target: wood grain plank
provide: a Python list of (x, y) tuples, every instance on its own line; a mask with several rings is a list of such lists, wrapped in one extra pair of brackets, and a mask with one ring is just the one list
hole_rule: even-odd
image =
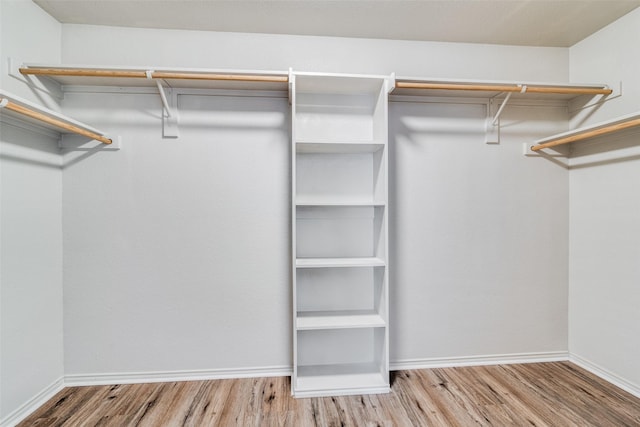
[(80, 387), (66, 387), (21, 423), (20, 427), (96, 426), (119, 427), (150, 426), (262, 426), (272, 427), (357, 426), (369, 427), (404, 426), (525, 426), (627, 426), (640, 427), (640, 399), (567, 362), (398, 371), (394, 373), (390, 394), (294, 399), (290, 394), (290, 379), (285, 377)]

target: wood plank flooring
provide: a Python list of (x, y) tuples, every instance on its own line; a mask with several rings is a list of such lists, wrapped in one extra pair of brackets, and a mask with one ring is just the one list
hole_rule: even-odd
[(392, 392), (385, 395), (374, 395), (297, 399), (290, 397), (289, 377), (260, 378), (106, 386), (72, 387), (64, 389), (18, 426), (304, 426), (565, 426), (640, 426), (640, 400), (569, 362), (546, 363), (400, 371), (393, 373)]

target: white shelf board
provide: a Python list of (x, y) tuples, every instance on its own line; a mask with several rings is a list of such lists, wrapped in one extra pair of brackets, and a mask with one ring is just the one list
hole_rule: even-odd
[(329, 396), (355, 394), (388, 393), (390, 388), (388, 381), (381, 373), (378, 365), (374, 363), (364, 363), (360, 364), (346, 364), (303, 366), (298, 366), (297, 378), (294, 389), (296, 397), (317, 396)]
[(319, 311), (297, 312), (296, 326), (297, 330), (339, 329), (384, 327), (386, 324), (383, 318), (376, 312), (372, 310), (349, 310), (345, 311)]
[[(579, 89), (583, 88), (590, 89), (595, 89), (608, 88), (603, 84), (556, 83), (534, 82), (510, 81), (468, 80), (448, 79), (396, 76), (396, 82), (434, 83), (438, 84), (473, 85), (479, 84), (500, 86), (501, 85), (509, 86), (520, 85), (530, 87), (553, 87)], [(493, 98), (506, 93), (499, 91), (453, 90), (431, 89), (420, 89), (396, 88), (391, 93), (392, 96), (421, 96), (438, 97)], [(512, 92), (512, 99), (541, 99), (568, 101), (582, 95), (576, 94), (526, 93)]]
[(626, 115), (617, 117), (613, 119), (597, 123), (592, 125), (574, 129), (569, 131), (557, 134), (534, 141), (534, 145), (542, 144), (556, 140), (581, 134), (600, 129), (605, 127), (612, 126), (640, 118), (640, 111), (639, 111)]
[(295, 203), (297, 207), (382, 207), (387, 206), (385, 202), (378, 201), (358, 200), (335, 200), (328, 199), (328, 200), (298, 197)]
[(296, 141), (295, 147), (297, 153), (372, 153), (383, 149), (385, 145), (384, 143), (377, 143), (372, 141), (356, 142), (333, 142), (311, 141)]
[(346, 267), (382, 267), (386, 265), (386, 263), (383, 259), (375, 257), (363, 257), (359, 258), (296, 258), (296, 268), (323, 268)]
[[(192, 68), (140, 67), (73, 65), (23, 64), (26, 68), (66, 69), (77, 70), (95, 70), (93, 69), (116, 71), (146, 71), (150, 70), (158, 72), (230, 74), (243, 75), (288, 76), (288, 72), (283, 71), (231, 70)], [(164, 86), (175, 88), (246, 90), (288, 91), (288, 82), (269, 82), (214, 80), (170, 79), (160, 79), (165, 82)], [(55, 81), (62, 86), (150, 87), (156, 87), (155, 79), (151, 79), (131, 77), (96, 77), (74, 76), (43, 76)]]
[[(105, 133), (86, 124), (78, 121), (58, 112), (39, 105), (35, 103), (12, 94), (0, 89), (0, 98), (6, 99), (11, 102), (22, 106), (39, 113), (52, 118), (80, 128), (100, 135), (105, 135)], [(73, 133), (67, 130), (10, 110), (7, 108), (0, 108), (0, 113), (20, 120), (32, 124), (53, 130), (60, 134), (68, 134)]]

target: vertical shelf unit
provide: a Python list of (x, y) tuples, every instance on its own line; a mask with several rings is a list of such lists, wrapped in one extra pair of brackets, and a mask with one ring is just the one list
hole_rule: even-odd
[(388, 265), (388, 209), (387, 205), (388, 121), (388, 94), (393, 87), (394, 77), (308, 73), (290, 73), (292, 109), (292, 222), (294, 349), (294, 370), (292, 380), (292, 394), (296, 397), (383, 393), (389, 392)]

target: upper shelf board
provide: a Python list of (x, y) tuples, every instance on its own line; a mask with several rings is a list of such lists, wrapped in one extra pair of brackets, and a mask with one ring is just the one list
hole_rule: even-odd
[[(105, 67), (49, 65), (27, 64), (20, 68), (21, 73), (42, 76), (52, 79), (62, 86), (105, 86), (128, 87), (156, 87), (156, 80), (162, 80), (167, 87), (174, 88), (250, 90), (286, 91), (288, 87), (288, 73), (284, 72), (250, 71), (244, 70), (234, 71), (226, 70), (144, 67)], [(151, 71), (152, 78), (147, 77), (147, 71)]]
[[(490, 98), (506, 93), (512, 93), (513, 98), (569, 100), (583, 95), (594, 96), (605, 96), (614, 92), (604, 84), (587, 84), (545, 83), (442, 79), (403, 77), (393, 80), (393, 76), (294, 72), (296, 80), (296, 90), (301, 93), (378, 94), (385, 79), (390, 81), (389, 88), (396, 86), (391, 93), (395, 96), (469, 97)], [(154, 80), (162, 79), (168, 87), (178, 88), (287, 91), (289, 87), (289, 73), (284, 71), (261, 71), (147, 67), (108, 67), (25, 64), (20, 69), (20, 73), (45, 76), (54, 80), (63, 86), (81, 86), (85, 85), (131, 87), (152, 87), (156, 84)], [(152, 71), (153, 79), (147, 78), (147, 71)]]
[(634, 127), (640, 126), (640, 111), (634, 113), (618, 117), (617, 118), (580, 128), (578, 128), (535, 141), (534, 145), (530, 147), (534, 152), (542, 149), (575, 142), (591, 139), (608, 134), (617, 132)]
[(90, 126), (66, 116), (65, 115), (4, 91), (0, 89), (0, 100), (5, 100), (18, 107), (15, 112), (13, 108), (0, 108), (0, 113), (20, 120), (29, 124), (43, 127), (54, 131), (60, 134), (67, 134), (74, 133), (97, 139), (108, 144), (112, 142), (105, 137), (105, 133)]
[(469, 98), (492, 98), (505, 93), (512, 93), (512, 98), (568, 100), (584, 95), (593, 96), (599, 95), (604, 96), (609, 95), (614, 92), (606, 85), (600, 84), (583, 84), (497, 81), (433, 79), (398, 77), (396, 81), (396, 86), (392, 94), (396, 96), (464, 97)]

